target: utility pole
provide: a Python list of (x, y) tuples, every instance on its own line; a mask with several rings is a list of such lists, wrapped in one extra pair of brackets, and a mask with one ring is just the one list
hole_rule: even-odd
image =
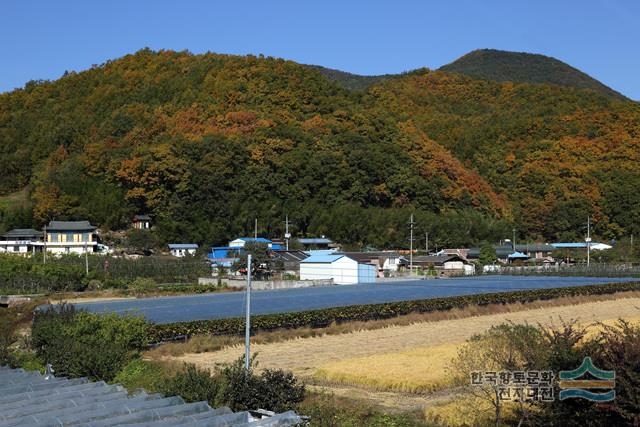
[(425, 247), (426, 253), (428, 256), (429, 250), (429, 234), (427, 231), (425, 234)]
[(47, 239), (47, 235), (46, 224), (44, 227), (44, 241), (43, 260), (43, 264), (46, 264), (46, 260), (47, 246), (46, 247)]
[(514, 228), (512, 229), (513, 235), (513, 241), (512, 239), (513, 251), (515, 254), (516, 250), (516, 229)]
[(254, 228), (254, 237), (257, 241), (258, 234), (257, 230), (258, 224), (257, 226), (258, 222), (256, 217), (255, 219)]
[(587, 229), (587, 236), (585, 240), (587, 244), (587, 268), (589, 268), (590, 264), (590, 245), (591, 241), (590, 232), (590, 216), (588, 216)]
[(288, 215), (286, 215), (285, 218), (285, 237), (286, 249), (288, 252), (289, 248), (289, 240), (291, 236), (289, 232), (289, 228)]
[(86, 240), (84, 245), (85, 259), (85, 266), (86, 274), (88, 277), (89, 273), (88, 254), (88, 246)]
[(409, 225), (410, 225), (410, 275), (413, 271), (413, 231), (414, 225), (413, 214), (411, 214), (410, 219)]
[(248, 374), (250, 367), (250, 313), (251, 291), (251, 270), (252, 258), (251, 254), (248, 254), (247, 259), (247, 273), (246, 306), (245, 334), (245, 370)]

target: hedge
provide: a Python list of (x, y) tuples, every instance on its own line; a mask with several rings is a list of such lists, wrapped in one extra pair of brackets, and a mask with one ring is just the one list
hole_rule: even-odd
[[(355, 305), (306, 311), (252, 316), (252, 331), (265, 331), (285, 328), (289, 329), (303, 327), (321, 328), (331, 324), (349, 321), (364, 321), (390, 318), (412, 313), (442, 311), (474, 305), (521, 303), (565, 297), (611, 294), (619, 292), (640, 290), (640, 282), (619, 283), (530, 290), (480, 294), (377, 304)], [(226, 335), (236, 335), (244, 333), (245, 323), (244, 318), (227, 318), (152, 325), (150, 329), (150, 342), (159, 342), (201, 334)]]

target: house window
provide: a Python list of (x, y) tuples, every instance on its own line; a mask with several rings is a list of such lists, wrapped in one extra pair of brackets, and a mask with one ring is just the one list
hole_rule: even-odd
[(14, 246), (13, 248), (13, 252), (18, 252), (20, 251), (20, 247), (18, 246)]

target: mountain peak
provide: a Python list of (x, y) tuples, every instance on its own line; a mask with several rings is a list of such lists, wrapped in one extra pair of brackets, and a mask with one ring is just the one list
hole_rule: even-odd
[(455, 61), (440, 68), (441, 71), (463, 74), (471, 77), (504, 82), (551, 84), (582, 89), (589, 89), (612, 98), (627, 100), (625, 96), (579, 70), (555, 58), (539, 54), (505, 51), (493, 49), (479, 49), (466, 54)]

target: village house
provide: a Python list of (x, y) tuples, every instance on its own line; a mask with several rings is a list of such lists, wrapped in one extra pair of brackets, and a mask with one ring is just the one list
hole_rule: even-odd
[(385, 251), (374, 251), (370, 252), (340, 252), (356, 260), (360, 263), (369, 264), (373, 265), (376, 269), (378, 277), (384, 277), (385, 272), (395, 272), (405, 267), (408, 263), (404, 257), (395, 252)]
[(192, 244), (188, 243), (186, 244), (168, 244), (171, 255), (178, 257), (192, 256), (195, 255), (198, 248), (198, 244)]
[(438, 276), (448, 276), (471, 275), (475, 273), (475, 266), (465, 258), (458, 255), (429, 255), (427, 256), (419, 256), (413, 257), (413, 263), (414, 267), (418, 267), (427, 270), (434, 270)]
[(0, 253), (5, 253), (24, 254), (38, 252), (42, 251), (44, 244), (44, 232), (32, 229), (14, 229), (0, 235)]
[(87, 221), (50, 221), (44, 230), (44, 249), (48, 252), (63, 254), (71, 254), (69, 253), (79, 254), (96, 252), (98, 248), (98, 241), (96, 233), (95, 235), (96, 228)]

